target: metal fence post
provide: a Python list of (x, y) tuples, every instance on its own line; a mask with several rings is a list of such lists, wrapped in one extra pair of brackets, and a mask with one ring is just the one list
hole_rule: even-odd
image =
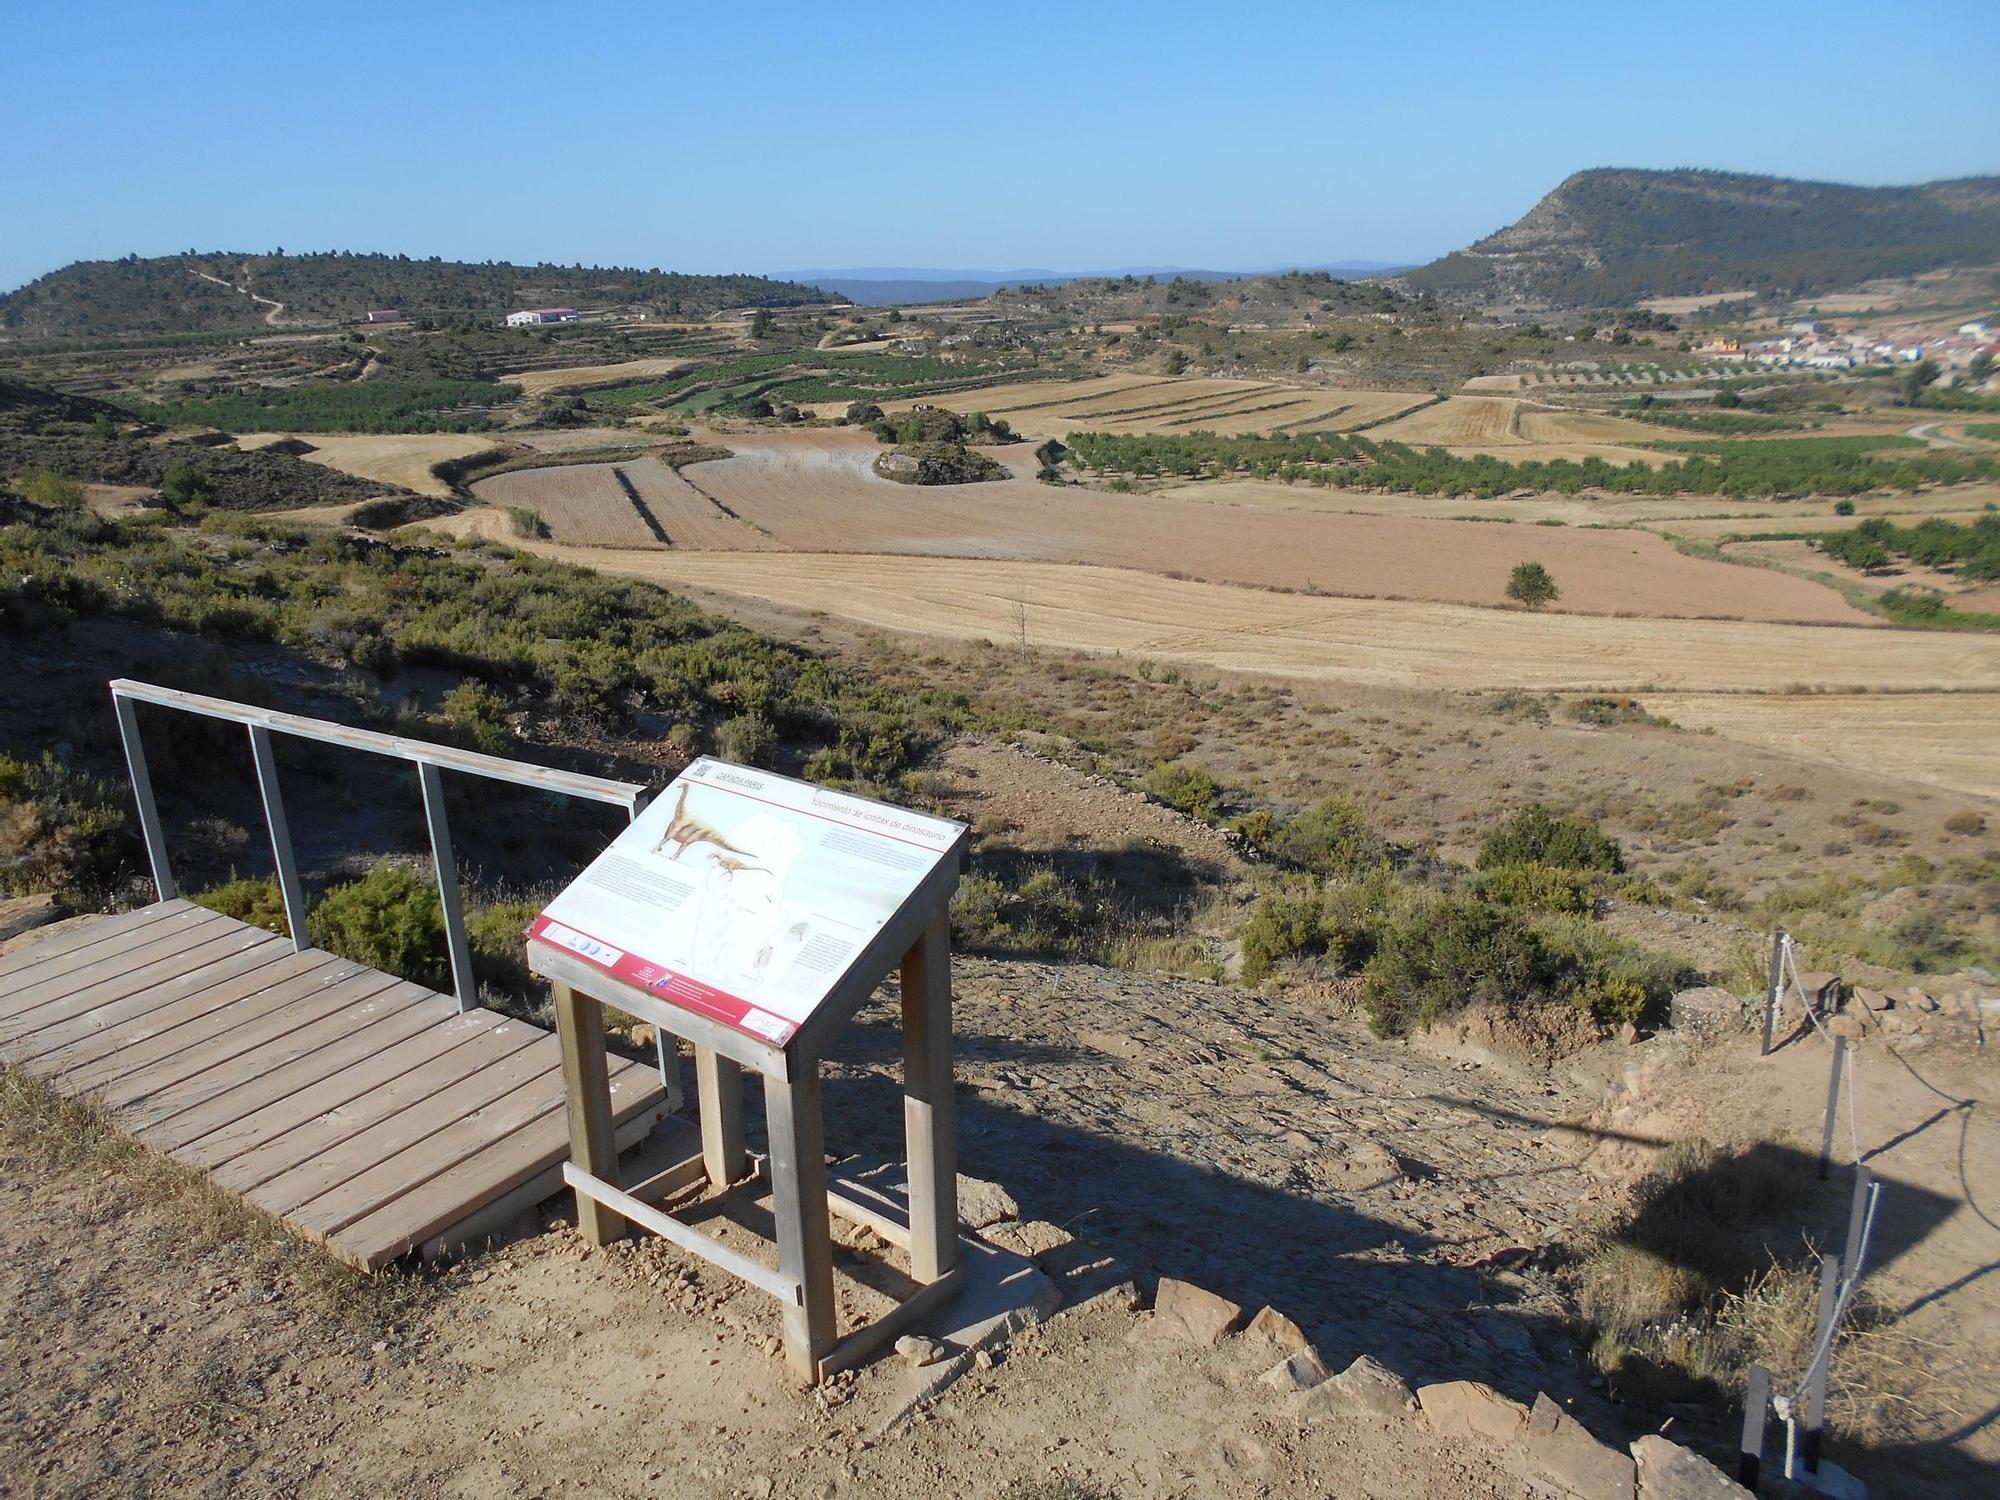
[(162, 829), (136, 717), (136, 704), (114, 690), (114, 706), (129, 776), (133, 788), (141, 830), (158, 899), (163, 902), (174, 898), (177, 893), (172, 876)]
[(428, 760), (417, 762), (424, 806), (439, 891), (454, 990), (462, 1013), (477, 1007), (477, 990), (463, 915), (461, 892), (449, 832), (440, 770)]
[(268, 729), (252, 724), (248, 729), (259, 788), (267, 822), (277, 876), (294, 951), (303, 952), (310, 947), (306, 909), (279, 785), (272, 744)]
[(1845, 1037), (1834, 1037), (1826, 1111), (1818, 1167), (1818, 1179), (1824, 1182), (1829, 1176), (1838, 1110), (1842, 1075), (1848, 1042)]
[(1825, 1256), (1822, 1261), (1816, 1327), (1818, 1356), (1806, 1380), (1799, 1457), (1801, 1467), (1808, 1474), (1818, 1473), (1833, 1343), (1832, 1328), (1839, 1301), (1841, 1262), (1838, 1256)]
[(1761, 1055), (1768, 1056), (1772, 1049), (1775, 1026), (1781, 1003), (1786, 932), (1780, 927), (1775, 933), (1766, 996), (1766, 1002), (1762, 1033)]
[(1748, 1374), (1738, 1465), (1738, 1483), (1755, 1493), (1760, 1480), (1771, 1394), (1772, 1377), (1768, 1369), (1753, 1364)]

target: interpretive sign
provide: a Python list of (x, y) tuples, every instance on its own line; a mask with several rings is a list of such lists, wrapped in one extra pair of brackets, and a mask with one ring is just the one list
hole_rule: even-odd
[(785, 1045), (851, 968), (871, 940), (960, 841), (963, 825), (704, 757), (691, 764), (534, 922), (528, 936), (568, 952), (665, 1001), (716, 1020), (776, 1047)]

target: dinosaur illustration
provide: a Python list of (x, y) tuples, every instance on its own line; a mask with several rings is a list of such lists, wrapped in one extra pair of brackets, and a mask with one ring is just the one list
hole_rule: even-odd
[(710, 858), (724, 873), (726, 877), (733, 877), (738, 874), (748, 872), (772, 873), (767, 867), (751, 863), (747, 860), (739, 859), (723, 853), (711, 853)]
[(715, 828), (688, 814), (686, 810), (688, 789), (684, 784), (679, 792), (673, 815), (652, 852), (657, 854), (669, 844), (676, 846), (670, 858), (677, 861), (684, 851), (698, 844), (711, 844), (732, 854), (749, 858), (751, 852), (729, 843)]

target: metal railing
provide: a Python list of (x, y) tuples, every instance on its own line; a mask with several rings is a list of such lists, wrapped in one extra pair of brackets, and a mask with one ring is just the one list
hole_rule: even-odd
[(177, 894), (134, 707), (142, 702), (246, 725), (286, 917), (295, 951), (309, 948), (305, 903), (281, 795), (271, 736), (276, 733), (403, 760), (416, 766), (438, 886), (454, 991), (462, 1013), (478, 1006), (460, 885), (446, 816), (442, 772), (448, 770), (624, 808), (635, 819), (653, 793), (643, 785), (590, 776), (118, 678), (109, 684), (154, 884), (160, 901)]

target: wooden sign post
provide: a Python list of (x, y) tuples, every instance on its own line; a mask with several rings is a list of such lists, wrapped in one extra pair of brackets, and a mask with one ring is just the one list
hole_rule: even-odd
[[(958, 1293), (964, 1279), (957, 1224), (948, 908), (968, 846), (965, 826), (706, 759), (690, 767), (529, 929), (528, 966), (552, 983), (567, 1080), (572, 1157), (563, 1175), (576, 1192), (580, 1229), (595, 1245), (611, 1242), (634, 1225), (660, 1235), (779, 1299), (788, 1366), (810, 1383), (850, 1366)], [(830, 1184), (826, 1173), (819, 1068), (827, 1047), (885, 977), (901, 968), (908, 1215), (889, 1198), (852, 1183)], [(602, 1005), (608, 1002), (690, 1043), (694, 1050), (701, 1151), (628, 1190), (621, 1184), (604, 1071)], [(762, 1076), (779, 1268), (775, 1271), (645, 1201), (705, 1181), (718, 1192), (753, 1174), (744, 1131), (744, 1072)], [(916, 1292), (883, 1317), (840, 1339), (836, 1325), (829, 1215), (864, 1224), (907, 1252)]]

